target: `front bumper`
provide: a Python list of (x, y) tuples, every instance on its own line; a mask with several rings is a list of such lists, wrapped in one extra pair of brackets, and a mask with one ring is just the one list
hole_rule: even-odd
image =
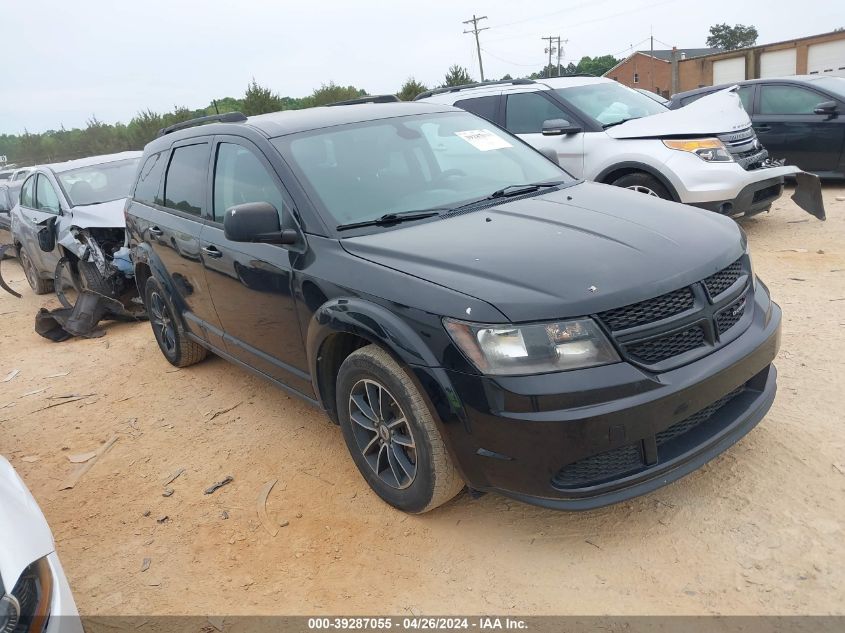
[(486, 377), (446, 371), (454, 393), (460, 398), (465, 417), (463, 423), (444, 424), (442, 428), (459, 469), (470, 487), (477, 490), (497, 492), (522, 501), (556, 509), (577, 510), (595, 508), (638, 496), (682, 477), (727, 449), (755, 426), (770, 408), (776, 392), (776, 371), (771, 364), (779, 349), (781, 312), (758, 283), (753, 322), (737, 339), (707, 356), (685, 366), (658, 374), (624, 363), (576, 371), (521, 377)]
[(769, 209), (774, 201), (783, 194), (784, 177), (776, 177), (752, 183), (746, 186), (733, 198), (703, 202), (690, 203), (694, 206), (730, 216), (752, 216)]

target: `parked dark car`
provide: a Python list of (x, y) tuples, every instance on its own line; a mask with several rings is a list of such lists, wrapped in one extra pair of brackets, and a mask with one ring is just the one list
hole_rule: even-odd
[(589, 509), (645, 493), (689, 473), (731, 446), (758, 423), (774, 401), (781, 314), (764, 284), (754, 277), (743, 231), (729, 218), (620, 188), (576, 180), (533, 148), (475, 115), (451, 107), (418, 103), (390, 103), (309, 109), (250, 117), (230, 113), (170, 127), (146, 147), (136, 186), (125, 211), (137, 278), (160, 350), (171, 364), (182, 367), (201, 361), (210, 350), (322, 408), (340, 426), (353, 460), (379, 497), (404, 511), (423, 512), (448, 501), (464, 486), (558, 509)]
[[(780, 159), (824, 178), (839, 179), (845, 178), (845, 78), (829, 76), (808, 75), (784, 78), (758, 79), (738, 82), (740, 99), (749, 115), (758, 138), (773, 158)], [(697, 89), (673, 95), (668, 106), (671, 110), (683, 107), (702, 97), (737, 84), (726, 84)]]

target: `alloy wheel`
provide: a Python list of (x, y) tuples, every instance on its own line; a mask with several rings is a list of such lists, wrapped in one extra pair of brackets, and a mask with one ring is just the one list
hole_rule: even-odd
[(21, 248), (19, 254), (20, 260), (28, 282), (33, 289), (37, 288), (38, 280), (38, 275), (36, 270), (26, 251)]
[(653, 190), (648, 187), (641, 185), (633, 185), (626, 188), (641, 193), (656, 197), (660, 196)]
[(417, 453), (414, 437), (408, 420), (395, 398), (382, 384), (370, 379), (362, 379), (352, 387), (349, 398), (349, 413), (353, 435), (360, 451), (372, 471), (387, 485), (396, 489), (405, 489), (413, 483), (417, 470)]
[(172, 355), (175, 351), (176, 347), (176, 335), (173, 321), (163, 297), (159, 293), (154, 291), (150, 296), (150, 320), (153, 327), (167, 353)]

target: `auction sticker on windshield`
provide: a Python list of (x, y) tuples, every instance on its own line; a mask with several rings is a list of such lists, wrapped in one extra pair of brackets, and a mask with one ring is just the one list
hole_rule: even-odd
[(486, 151), (513, 147), (506, 140), (486, 129), (470, 130), (455, 132), (456, 135), (464, 140), (480, 151)]

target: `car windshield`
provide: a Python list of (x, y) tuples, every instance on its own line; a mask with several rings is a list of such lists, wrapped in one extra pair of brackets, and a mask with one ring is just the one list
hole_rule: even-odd
[(812, 84), (828, 91), (834, 94), (841, 99), (845, 100), (845, 78), (839, 77), (823, 77), (818, 79), (813, 79)]
[(651, 98), (616, 82), (612, 81), (558, 89), (554, 90), (558, 95), (573, 106), (605, 126), (616, 124), (632, 119), (645, 117), (666, 112), (667, 108)]
[(58, 173), (57, 176), (63, 187), (72, 206), (80, 206), (96, 204), (120, 199), (129, 196), (139, 161), (138, 157), (88, 166)]
[(469, 113), (456, 112), (390, 118), (334, 127), (277, 138), (273, 141), (283, 154), (290, 158), (294, 168), (310, 190), (339, 225), (369, 221), (388, 214), (431, 209), (449, 209), (490, 194), (508, 186), (547, 181), (573, 181), (572, 177), (535, 150), (484, 120)]

